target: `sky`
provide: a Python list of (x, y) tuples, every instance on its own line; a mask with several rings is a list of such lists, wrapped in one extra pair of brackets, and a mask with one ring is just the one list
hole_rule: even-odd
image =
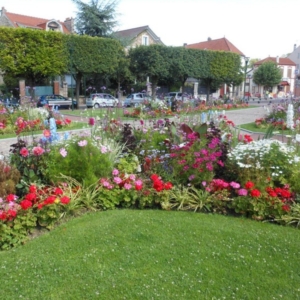
[[(225, 37), (250, 59), (263, 59), (269, 56), (275, 57), (289, 54), (293, 51), (295, 43), (299, 47), (300, 41), (300, 32), (299, 28), (300, 20), (300, 0), (172, 0), (118, 0), (116, 7), (118, 25), (115, 30), (123, 30), (148, 25), (166, 46), (181, 46), (185, 43), (192, 44), (205, 41), (209, 38), (216, 39)], [(5, 7), (8, 12), (49, 19), (56, 19), (62, 21), (69, 17), (75, 18), (78, 9), (72, 0), (1, 0), (1, 7)], [(97, 0), (101, 3), (106, 3), (108, 0)], [(82, 2), (88, 3), (92, 0), (82, 0)]]

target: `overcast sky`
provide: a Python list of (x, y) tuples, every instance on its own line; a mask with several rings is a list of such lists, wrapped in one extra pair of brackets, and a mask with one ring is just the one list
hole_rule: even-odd
[[(117, 7), (117, 20), (119, 24), (115, 29), (120, 30), (148, 25), (164, 44), (170, 46), (180, 46), (186, 43), (190, 44), (204, 41), (208, 38), (217, 39), (225, 37), (247, 56), (261, 59), (271, 56), (281, 56), (293, 51), (294, 43), (299, 47), (300, 41), (300, 0), (179, 0), (119, 0)], [(8, 12), (49, 19), (56, 19), (63, 21), (68, 17), (76, 17), (77, 8), (72, 0), (1, 0), (1, 4)], [(90, 0), (84, 0), (83, 2), (90, 3)]]

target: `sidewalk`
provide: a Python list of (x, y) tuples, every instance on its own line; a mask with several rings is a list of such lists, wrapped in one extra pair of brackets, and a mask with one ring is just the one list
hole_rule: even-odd
[[(258, 118), (263, 117), (266, 113), (265, 108), (264, 110), (263, 106), (260, 106), (256, 107), (245, 109), (226, 111), (225, 114), (229, 120), (230, 120), (236, 125), (244, 124), (253, 122)], [(17, 142), (17, 138), (15, 136), (14, 138), (2, 139), (0, 139), (0, 155), (5, 155), (5, 156), (9, 154), (10, 145), (11, 145)], [(247, 133), (251, 135), (254, 140), (260, 138), (258, 137), (262, 138), (263, 134), (251, 133), (250, 133), (246, 131), (240, 131), (243, 133)], [(72, 120), (73, 121), (79, 120), (81, 118), (80, 117), (68, 115), (68, 118)], [(30, 143), (32, 141), (32, 137), (28, 135), (28, 140), (26, 140)], [(79, 131), (86, 131), (84, 130), (76, 130)], [(280, 137), (278, 139), (282, 137), (280, 135)]]

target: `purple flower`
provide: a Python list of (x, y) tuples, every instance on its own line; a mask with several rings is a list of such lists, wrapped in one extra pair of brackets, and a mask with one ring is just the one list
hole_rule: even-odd
[(89, 124), (90, 126), (94, 126), (95, 124), (95, 118), (91, 117), (90, 119), (89, 117)]
[(190, 180), (188, 181), (192, 181), (195, 177), (195, 175), (190, 175), (188, 179)]

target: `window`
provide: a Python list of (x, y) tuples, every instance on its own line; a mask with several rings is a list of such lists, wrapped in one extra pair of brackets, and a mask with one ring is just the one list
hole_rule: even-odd
[(149, 37), (145, 35), (143, 35), (142, 38), (142, 45), (149, 45)]
[(292, 77), (292, 69), (288, 69), (288, 73), (287, 77), (290, 78)]

